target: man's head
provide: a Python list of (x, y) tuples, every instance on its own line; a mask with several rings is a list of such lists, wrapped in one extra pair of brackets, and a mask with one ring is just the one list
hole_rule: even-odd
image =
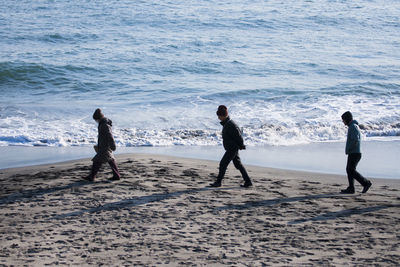
[(97, 108), (99, 109), (96, 109), (93, 115), (93, 119), (98, 122), (103, 118), (104, 118), (104, 114), (102, 113), (101, 109)]
[(348, 112), (343, 113), (341, 117), (342, 117), (342, 120), (345, 125), (349, 125), (350, 123), (353, 119), (352, 113), (350, 111), (346, 111)]
[(224, 121), (228, 116), (228, 110), (226, 106), (224, 105), (220, 105), (218, 108), (217, 112), (216, 113), (219, 119), (219, 120)]

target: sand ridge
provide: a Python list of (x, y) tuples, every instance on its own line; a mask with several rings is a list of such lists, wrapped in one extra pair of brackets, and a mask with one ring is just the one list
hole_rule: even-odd
[(255, 186), (248, 189), (241, 188), (242, 179), (239, 172), (230, 166), (221, 188), (207, 188), (217, 173), (218, 162), (155, 155), (131, 154), (117, 157), (123, 179), (116, 182), (108, 182), (107, 178), (112, 176), (109, 166), (104, 166), (94, 184), (80, 179), (90, 171), (90, 160), (75, 161), (59, 164), (0, 170), (0, 265), (54, 266), (58, 265), (101, 266), (311, 266), (375, 265), (384, 266), (396, 266), (400, 260), (400, 183), (396, 181), (375, 180), (370, 192), (366, 194), (340, 195), (339, 191), (346, 186), (346, 178), (341, 176), (279, 170), (250, 166), (246, 166)]

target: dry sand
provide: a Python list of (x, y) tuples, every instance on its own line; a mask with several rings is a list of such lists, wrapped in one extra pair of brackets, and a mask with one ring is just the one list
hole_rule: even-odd
[(0, 170), (1, 193), (0, 198), (0, 265), (31, 266), (53, 266), (62, 265), (85, 266), (308, 266), (397, 266), (400, 260), (400, 180), (372, 179), (374, 185), (367, 194), (341, 195), (337, 193), (346, 186), (346, 178), (342, 176), (300, 172), (246, 166), (255, 186), (248, 189), (238, 187), (242, 181), (237, 170), (230, 166), (222, 187), (215, 189), (206, 187), (217, 173), (218, 162), (178, 158), (157, 155), (131, 154), (118, 156), (117, 160), (123, 177), (119, 182), (108, 182), (106, 178), (111, 177), (110, 167), (105, 165), (94, 183), (84, 181), (80, 178), (88, 174), (91, 164), (89, 160), (76, 161), (59, 164)]

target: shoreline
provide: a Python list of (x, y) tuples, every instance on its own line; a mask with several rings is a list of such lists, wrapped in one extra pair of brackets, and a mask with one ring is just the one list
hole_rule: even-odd
[(239, 172), (230, 164), (221, 188), (206, 187), (213, 181), (218, 170), (218, 161), (204, 160), (149, 154), (125, 154), (117, 156), (122, 179), (113, 183), (106, 180), (112, 175), (109, 167), (105, 165), (94, 182), (87, 182), (81, 178), (90, 172), (91, 163), (89, 159), (27, 167), (0, 170), (0, 264), (9, 265), (56, 266), (88, 266), (107, 265), (130, 266), (136, 265), (157, 266), (269, 266), (296, 266), (395, 265), (400, 259), (400, 251), (397, 234), (400, 230), (400, 180), (374, 179), (372, 188), (365, 194), (360, 194), (361, 186), (357, 184), (355, 195), (345, 195), (337, 193), (347, 185), (347, 180), (344, 176), (274, 169), (247, 165), (247, 170), (253, 182), (253, 187), (244, 189), (238, 186), (243, 182)]
[[(328, 174), (345, 175), (345, 169), (347, 156), (344, 153), (344, 143), (336, 142), (338, 143), (317, 143), (304, 145), (288, 146), (273, 146), (249, 147), (245, 150), (239, 151), (243, 164), (263, 167)], [(93, 147), (21, 147), (0, 147), (0, 154), (8, 156), (0, 161), (0, 169), (29, 166), (34, 166), (40, 164), (50, 164), (72, 160), (92, 158), (94, 155)], [(359, 164), (358, 169), (364, 176), (372, 178), (387, 179), (400, 179), (400, 170), (397, 165), (400, 159), (400, 141), (369, 141), (363, 143), (363, 157)], [(174, 147), (117, 147), (116, 155), (131, 153), (140, 153), (175, 156), (194, 159), (219, 161), (222, 157), (224, 151), (221, 146), (176, 146)]]
[[(245, 164), (245, 169), (250, 169), (258, 173), (258, 174), (267, 173), (271, 175), (281, 176), (285, 176), (289, 179), (302, 179), (308, 177), (317, 177), (325, 182), (336, 182), (340, 183), (342, 181), (344, 185), (347, 183), (347, 176), (341, 174), (325, 173), (313, 171), (301, 170), (295, 170), (279, 168), (259, 166), (260, 165)], [(79, 159), (75, 159), (57, 162), (15, 167), (0, 169), (0, 175), (13, 175), (20, 174), (18, 175), (28, 174), (31, 172), (44, 171), (50, 169), (58, 169), (78, 164), (85, 164), (88, 168), (92, 166), (91, 158), (81, 158)], [(218, 172), (219, 160), (211, 160), (178, 156), (173, 156), (165, 154), (137, 153), (121, 153), (115, 155), (117, 163), (130, 159), (141, 158), (155, 158), (166, 161), (175, 160), (188, 163), (195, 162), (211, 168), (215, 167), (216, 173)], [(400, 189), (400, 179), (390, 178), (373, 178), (374, 182), (380, 185), (398, 185)], [(238, 172), (236, 176), (241, 175), (234, 167), (231, 162), (227, 168), (232, 172)], [(108, 164), (106, 163), (102, 165), (102, 169), (108, 169)]]

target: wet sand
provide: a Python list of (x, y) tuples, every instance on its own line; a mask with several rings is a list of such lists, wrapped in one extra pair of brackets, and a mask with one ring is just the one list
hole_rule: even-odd
[[(123, 177), (120, 181), (108, 182), (107, 178), (112, 176), (110, 168), (105, 165), (94, 183), (80, 179), (89, 173), (91, 163), (89, 159), (49, 165), (0, 170), (0, 265), (54, 266), (58, 265), (91, 266), (299, 266), (354, 266), (396, 266), (400, 260), (400, 180), (373, 179), (373, 186), (367, 194), (342, 195), (337, 193), (346, 186), (348, 180), (344, 176), (302, 172), (246, 166), (254, 184), (252, 188), (244, 189), (239, 186), (242, 182), (239, 172), (231, 165), (221, 188), (208, 188), (218, 171), (218, 162), (147, 154), (129, 154), (116, 157)], [(357, 185), (357, 192), (362, 191), (361, 186)]]

